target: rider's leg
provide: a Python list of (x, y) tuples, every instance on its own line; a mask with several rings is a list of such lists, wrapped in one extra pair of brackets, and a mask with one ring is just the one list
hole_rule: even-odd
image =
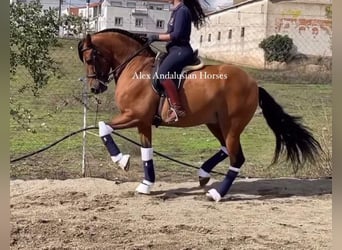
[(179, 117), (185, 117), (185, 111), (183, 107), (180, 99), (178, 93), (175, 83), (176, 83), (180, 80), (179, 77), (170, 79), (169, 75), (173, 75), (180, 76), (181, 71), (184, 66), (190, 63), (191, 59), (192, 61), (193, 52), (191, 47), (180, 47), (177, 46), (170, 48), (167, 55), (161, 64), (158, 71), (159, 82), (165, 90), (166, 94), (169, 99), (172, 112), (166, 120), (166, 122), (173, 122), (177, 121)]

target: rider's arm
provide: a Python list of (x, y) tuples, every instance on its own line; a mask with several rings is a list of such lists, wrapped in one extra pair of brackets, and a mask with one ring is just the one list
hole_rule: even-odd
[(162, 41), (171, 41), (171, 37), (169, 33), (164, 33), (166, 34), (159, 34), (159, 40)]
[(188, 12), (184, 9), (179, 9), (176, 16), (173, 29), (170, 33), (160, 34), (159, 35), (159, 40), (162, 41), (181, 40), (184, 35), (190, 33), (191, 27), (191, 17)]

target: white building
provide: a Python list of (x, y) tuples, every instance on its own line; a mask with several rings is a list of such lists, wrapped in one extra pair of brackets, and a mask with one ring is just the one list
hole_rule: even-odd
[(110, 28), (118, 28), (133, 32), (141, 33), (154, 32), (165, 32), (167, 28), (167, 23), (170, 17), (170, 5), (167, 0), (154, 0), (150, 1), (134, 0), (105, 0), (102, 2), (92, 3), (87, 7), (85, 6), (79, 9), (79, 15), (85, 18), (89, 17), (89, 29), (92, 31), (97, 31)]
[(331, 4), (331, 0), (294, 0), (290, 1), (280, 0), (253, 0), (241, 1), (234, 0), (235, 4), (221, 10), (210, 13), (208, 24), (199, 30), (193, 29), (191, 40), (193, 47), (199, 48), (200, 55), (204, 57), (216, 60), (261, 68), (265, 66), (264, 54), (263, 50), (259, 48), (259, 44), (263, 39), (275, 34), (285, 34), (292, 38), (297, 52), (306, 55), (328, 57), (332, 55), (331, 44), (332, 26), (331, 19), (327, 18), (325, 10), (326, 6)]

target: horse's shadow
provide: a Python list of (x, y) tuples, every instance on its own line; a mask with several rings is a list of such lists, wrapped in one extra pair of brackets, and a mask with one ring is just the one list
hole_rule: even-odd
[[(332, 179), (327, 178), (317, 179), (307, 179), (285, 178), (281, 178), (277, 179), (240, 179), (235, 182), (228, 193), (221, 201), (232, 201), (255, 200), (260, 200), (291, 197), (294, 196), (301, 197), (323, 195), (332, 193)], [(202, 188), (198, 186), (190, 187), (191, 188), (186, 187), (157, 191), (153, 192), (152, 195), (156, 198), (163, 200), (172, 199), (188, 196), (193, 196), (194, 199), (198, 200), (205, 199), (205, 193), (210, 189), (218, 186), (219, 182), (211, 182), (206, 187)]]

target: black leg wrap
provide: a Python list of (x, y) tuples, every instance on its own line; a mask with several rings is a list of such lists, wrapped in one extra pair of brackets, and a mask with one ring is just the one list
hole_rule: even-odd
[(222, 161), (228, 157), (228, 155), (223, 151), (221, 150), (219, 151), (205, 162), (203, 164), (201, 167), (202, 169), (208, 173), (210, 173), (215, 166)]
[(145, 180), (149, 181), (153, 183), (155, 182), (155, 174), (153, 160), (148, 160), (150, 161), (143, 161), (144, 168), (144, 172)]
[(117, 156), (120, 152), (119, 148), (118, 147), (114, 141), (111, 135), (109, 134), (107, 135), (101, 137), (101, 138), (108, 151), (111, 157), (112, 156)]
[(225, 178), (222, 182), (218, 189), (217, 190), (221, 197), (225, 196), (228, 192), (233, 182), (237, 176), (238, 174), (238, 172), (231, 170), (229, 170)]

